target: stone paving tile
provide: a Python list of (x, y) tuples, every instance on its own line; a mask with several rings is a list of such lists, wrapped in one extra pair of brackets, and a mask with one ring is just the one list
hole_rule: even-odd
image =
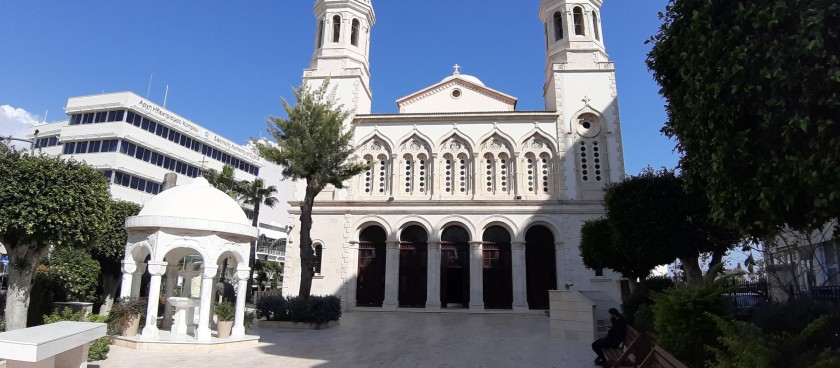
[(550, 334), (549, 317), (542, 315), (380, 312), (350, 312), (343, 315), (340, 325), (326, 330), (314, 331), (281, 330), (264, 328), (252, 328), (248, 333), (262, 336), (258, 346), (204, 353), (186, 352), (140, 351), (112, 346), (107, 360), (88, 364), (90, 368), (236, 367), (241, 368), (292, 367), (460, 367), (550, 367), (563, 368), (592, 367), (594, 356), (588, 342), (572, 343)]

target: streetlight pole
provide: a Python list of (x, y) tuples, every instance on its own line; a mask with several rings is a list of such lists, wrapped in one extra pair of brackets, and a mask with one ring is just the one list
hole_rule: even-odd
[(35, 141), (36, 143), (39, 132), (40, 131), (36, 129), (34, 133), (34, 139), (30, 140), (19, 138), (12, 137), (11, 135), (5, 138), (5, 143), (0, 139), (0, 143), (3, 143), (6, 147), (11, 148), (11, 142), (16, 141), (25, 142), (30, 144), (30, 155), (34, 155)]

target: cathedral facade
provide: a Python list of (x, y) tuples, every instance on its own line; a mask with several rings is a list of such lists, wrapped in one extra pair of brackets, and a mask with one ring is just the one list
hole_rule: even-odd
[[(563, 289), (576, 290), (602, 305), (620, 305), (620, 276), (611, 272), (584, 268), (578, 249), (582, 222), (604, 215), (602, 200), (604, 185), (624, 179), (624, 170), (614, 65), (607, 58), (600, 25), (601, 0), (541, 0), (539, 15), (545, 25), (546, 51), (545, 111), (518, 111), (516, 98), (485, 85), (479, 78), (461, 73), (457, 65), (452, 75), (398, 100), (399, 113), (372, 114), (369, 65), (370, 33), (376, 19), (371, 0), (317, 0), (314, 9), (317, 23), (313, 59), (303, 78), (315, 87), (329, 77), (340, 103), (354, 112), (356, 154), (371, 167), (350, 181), (345, 189), (326, 188), (317, 198), (313, 212), (312, 238), (317, 260), (311, 293), (339, 295), (346, 308), (423, 309), (432, 311), (454, 309), (524, 311), (549, 308), (548, 290)], [(299, 287), (300, 268), (297, 227), (290, 232), (283, 294), (296, 295)], [(290, 223), (298, 223), (299, 207), (293, 202)], [(303, 183), (299, 183), (291, 201), (299, 201), (303, 195)]]

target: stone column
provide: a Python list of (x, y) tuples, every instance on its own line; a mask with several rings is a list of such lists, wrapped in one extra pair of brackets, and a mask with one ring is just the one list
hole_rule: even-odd
[(133, 274), (137, 271), (138, 267), (137, 263), (133, 261), (128, 261), (122, 260), (122, 282), (121, 287), (120, 298), (131, 297), (131, 293), (133, 288)]
[(565, 290), (564, 286), (567, 282), (572, 283), (567, 278), (565, 266), (565, 259), (564, 242), (560, 241), (555, 241), (554, 245), (555, 247), (556, 271), (557, 286), (556, 287), (557, 290)]
[(142, 276), (145, 272), (146, 267), (146, 263), (141, 263), (139, 261), (136, 265), (136, 269), (132, 278), (131, 292), (130, 297), (139, 297), (142, 280)]
[(441, 243), (438, 241), (428, 242), (427, 265), (427, 300), (425, 309), (429, 311), (439, 311), (441, 307), (440, 287), (441, 263)]
[(174, 289), (177, 282), (178, 272), (178, 268), (177, 264), (167, 266), (166, 273), (166, 284), (165, 291), (166, 301), (164, 304), (164, 317), (162, 323), (162, 328), (166, 329), (170, 329), (172, 324), (172, 307), (169, 302), (168, 299), (174, 296)]
[(204, 266), (202, 272), (202, 277), (201, 294), (199, 314), (199, 322), (196, 331), (196, 339), (200, 341), (210, 341), (212, 336), (209, 324), (211, 317), (211, 311), (213, 307), (213, 293), (212, 295), (214, 279), (218, 270), (218, 266)]
[(358, 256), (359, 245), (359, 241), (350, 241), (349, 250), (349, 257), (348, 264), (350, 265), (348, 272), (349, 278), (347, 291), (348, 299), (345, 304), (348, 308), (352, 307), (356, 307), (356, 297), (358, 278), (358, 266), (359, 254)]
[(149, 289), (148, 302), (146, 316), (146, 323), (141, 335), (144, 337), (153, 338), (159, 338), (159, 331), (157, 327), (158, 303), (160, 298), (161, 284), (161, 278), (164, 273), (166, 273), (167, 263), (165, 262), (156, 262), (150, 261), (148, 264), (148, 270), (151, 276)]
[(479, 241), (470, 241), (470, 296), (469, 309), (472, 311), (484, 311), (483, 294), (483, 242)]
[(511, 243), (512, 251), (512, 277), (513, 299), (513, 307), (514, 311), (528, 311), (527, 297), (526, 274), (525, 245), (525, 241), (515, 241)]
[(399, 241), (386, 241), (386, 252), (385, 295), (383, 305), (383, 310), (396, 310), (398, 306), (399, 267), (400, 257)]
[(236, 272), (234, 276), (238, 282), (237, 291), (237, 297), (236, 301), (234, 323), (231, 335), (232, 338), (241, 338), (245, 336), (245, 328), (244, 324), (245, 310), (245, 305), (247, 293), (247, 282), (249, 275), (250, 268), (244, 267), (246, 268), (237, 268)]

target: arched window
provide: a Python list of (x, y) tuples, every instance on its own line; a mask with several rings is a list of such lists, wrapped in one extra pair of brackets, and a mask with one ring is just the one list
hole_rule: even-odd
[(405, 155), (403, 160), (404, 162), (405, 173), (404, 178), (404, 190), (405, 194), (411, 194), (413, 187), (414, 160), (412, 159), (412, 155)]
[(321, 19), (317, 39), (318, 44), (318, 48), (321, 48), (323, 45), (323, 40), (325, 24), (325, 20)]
[(443, 186), (446, 194), (453, 194), (453, 168), (454, 160), (451, 154), (444, 154), (443, 165), (444, 173)]
[(354, 46), (358, 46), (359, 35), (360, 27), (360, 23), (358, 19), (353, 19), (352, 23), (351, 36), (351, 44)]
[(558, 11), (554, 13), (554, 36), (555, 42), (560, 40), (564, 38), (563, 23), (563, 18), (562, 13)]
[(585, 36), (585, 29), (583, 11), (581, 7), (575, 7), (573, 11), (574, 26), (576, 35)]
[(485, 190), (487, 194), (492, 194), (494, 190), (495, 164), (493, 154), (487, 153), (484, 157), (486, 171), (484, 176), (485, 180)]
[(598, 18), (597, 13), (593, 11), (592, 13), (593, 23), (593, 29), (595, 38), (600, 41), (600, 36)]
[(387, 158), (385, 155), (381, 155), (378, 157), (377, 168), (378, 179), (377, 190), (377, 195), (385, 195), (387, 191)]
[(323, 245), (319, 243), (315, 243), (313, 247), (315, 255), (314, 264), (313, 268), (314, 274), (319, 275), (321, 274), (322, 265), (323, 249)]
[(466, 154), (459, 154), (457, 164), (458, 169), (457, 182), (457, 187), (458, 193), (463, 195), (468, 193), (467, 180), (467, 172), (469, 160)]
[(509, 171), (510, 165), (509, 158), (506, 153), (502, 153), (497, 157), (496, 174), (497, 184), (496, 188), (498, 193), (508, 193), (509, 186), (510, 182), (509, 177), (510, 169)]
[(551, 183), (550, 159), (550, 155), (546, 153), (540, 154), (540, 160), (539, 165), (540, 165), (541, 187), (543, 193), (550, 193)]
[(338, 14), (333, 17), (333, 38), (332, 42), (336, 43), (339, 42), (340, 38), (341, 26), (341, 18)]

